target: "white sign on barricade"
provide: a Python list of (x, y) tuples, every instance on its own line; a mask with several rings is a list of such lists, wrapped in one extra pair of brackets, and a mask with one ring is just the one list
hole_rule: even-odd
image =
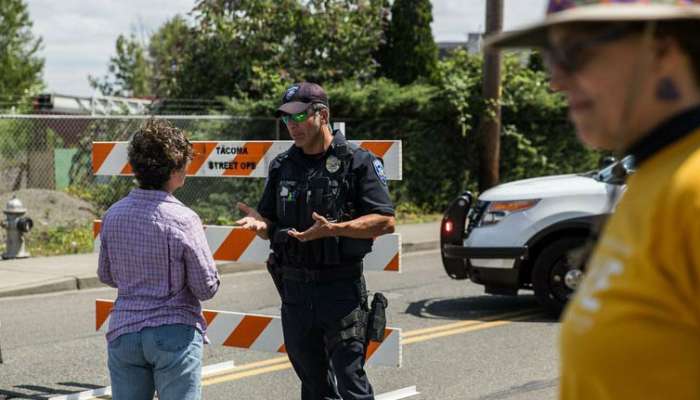
[[(281, 318), (277, 316), (210, 310), (204, 310), (203, 315), (207, 323), (207, 334), (210, 344), (276, 353), (286, 353), (282, 331)], [(394, 328), (386, 328), (383, 340), (379, 342), (371, 341), (367, 347), (366, 354), (368, 365), (379, 365), (395, 367), (401, 367), (401, 358), (400, 329)], [(96, 330), (104, 330), (108, 325), (109, 315), (113, 307), (114, 301), (98, 299), (96, 303)]]
[[(267, 259), (270, 252), (269, 241), (259, 238), (253, 231), (231, 226), (204, 225), (205, 235), (212, 254), (215, 261), (245, 262), (264, 263)], [(400, 272), (401, 243), (399, 234), (388, 234), (375, 238), (371, 252), (366, 255), (363, 264), (364, 271), (375, 271)], [(94, 251), (99, 253), (100, 241), (101, 220), (93, 221)]]
[[(249, 177), (266, 177), (270, 161), (290, 147), (293, 141), (192, 141), (195, 155), (187, 171), (187, 176), (222, 177), (236, 178)], [(224, 311), (205, 310), (203, 314), (208, 326), (207, 334), (212, 344), (279, 353), (285, 353), (280, 317)], [(216, 261), (241, 261), (264, 262), (269, 254), (269, 243), (257, 237), (254, 232), (230, 226), (205, 226), (206, 240)], [(93, 174), (107, 176), (132, 175), (127, 156), (128, 142), (93, 142)], [(364, 258), (364, 270), (400, 272), (401, 246), (400, 234), (382, 235), (375, 239), (372, 251)], [(383, 340), (379, 342), (371, 341), (366, 348), (368, 364), (400, 367), (402, 358), (400, 328), (386, 328)], [(383, 159), (387, 179), (400, 180), (402, 175), (401, 160), (401, 141), (352, 141)], [(96, 330), (104, 329), (113, 305), (113, 300), (96, 300)], [(95, 248), (99, 250), (100, 221), (95, 221), (94, 228)]]
[[(263, 178), (267, 176), (270, 162), (278, 155), (285, 151), (292, 145), (293, 141), (192, 141), (194, 157), (189, 166), (187, 176), (213, 177)], [(127, 156), (128, 142), (93, 142), (92, 163), (93, 174), (107, 176), (133, 175)], [(370, 151), (383, 160), (384, 164), (384, 172), (389, 180), (401, 180), (402, 175), (401, 160), (401, 141), (366, 140), (368, 141), (349, 141)]]

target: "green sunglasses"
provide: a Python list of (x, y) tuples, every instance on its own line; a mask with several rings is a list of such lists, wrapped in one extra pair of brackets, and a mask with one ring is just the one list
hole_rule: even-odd
[(287, 114), (282, 116), (281, 119), (284, 124), (288, 124), (290, 120), (290, 119), (295, 122), (300, 123), (304, 122), (308, 118), (309, 114), (308, 110), (305, 110), (305, 111), (294, 114)]

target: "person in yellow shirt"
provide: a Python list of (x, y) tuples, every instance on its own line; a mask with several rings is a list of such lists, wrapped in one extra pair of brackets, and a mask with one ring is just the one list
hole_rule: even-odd
[(544, 22), (516, 31), (506, 32), (487, 40), (487, 47), (541, 47), (549, 67), (552, 88), (565, 94), (569, 104), (569, 113), (581, 141), (591, 147), (635, 156), (636, 171), (628, 180), (627, 189), (604, 228), (586, 268), (586, 277), (563, 315), (560, 340), (561, 352), (560, 398), (567, 400), (616, 399), (700, 399), (700, 0), (551, 0)]

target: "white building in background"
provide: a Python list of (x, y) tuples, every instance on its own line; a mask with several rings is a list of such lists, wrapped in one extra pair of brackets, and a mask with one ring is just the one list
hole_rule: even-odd
[(441, 58), (447, 55), (451, 51), (458, 49), (466, 49), (470, 54), (474, 54), (481, 53), (483, 44), (483, 33), (478, 33), (468, 33), (466, 41), (455, 41), (437, 42), (438, 51)]
[(147, 114), (149, 107), (154, 101), (147, 99), (101, 96), (95, 96), (91, 97), (64, 95), (58, 94), (40, 94), (33, 100), (33, 108), (35, 113), (48, 114), (87, 115), (138, 115)]

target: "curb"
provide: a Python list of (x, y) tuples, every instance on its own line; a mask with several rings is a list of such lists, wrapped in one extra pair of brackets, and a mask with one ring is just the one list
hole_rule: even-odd
[(439, 241), (429, 241), (406, 243), (402, 243), (401, 248), (402, 253), (408, 253), (422, 251), (437, 249), (439, 248)]
[(43, 294), (55, 292), (77, 290), (78, 286), (77, 279), (72, 277), (65, 277), (61, 278), (57, 278), (33, 284), (25, 285), (7, 289), (0, 291), (0, 298), (5, 297), (11, 297), (38, 294)]
[[(59, 292), (80, 290), (107, 287), (99, 281), (98, 277), (93, 275), (85, 276), (69, 276), (52, 279), (32, 284), (0, 290), (0, 298), (21, 296)], [(216, 264), (220, 274), (230, 274), (265, 269), (265, 265), (260, 263), (243, 263), (227, 262)], [(402, 253), (409, 253), (430, 250), (439, 248), (439, 241), (425, 241), (421, 242), (402, 243), (401, 248)]]

